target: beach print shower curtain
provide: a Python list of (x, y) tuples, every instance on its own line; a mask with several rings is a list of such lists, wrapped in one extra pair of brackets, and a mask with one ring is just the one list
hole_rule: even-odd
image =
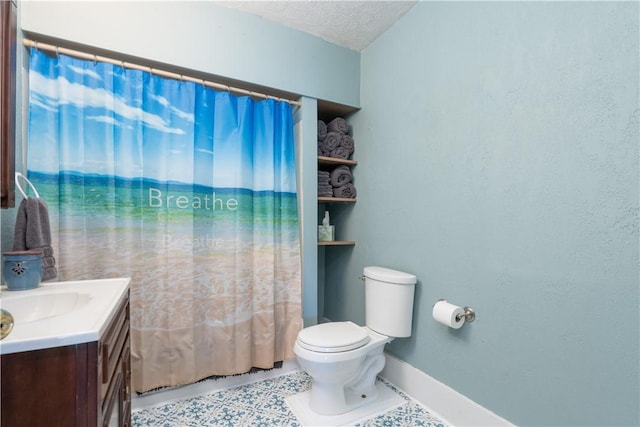
[(276, 361), (294, 358), (293, 345), (301, 323), (301, 274), (292, 111), (289, 104), (272, 100), (259, 101), (215, 91), (200, 84), (172, 80), (110, 64), (47, 54), (32, 48), (29, 79), (28, 176), (48, 205), (60, 281), (131, 276), (131, 336), (134, 391), (144, 391), (163, 386), (190, 383), (209, 376), (248, 372), (252, 367), (271, 368)]

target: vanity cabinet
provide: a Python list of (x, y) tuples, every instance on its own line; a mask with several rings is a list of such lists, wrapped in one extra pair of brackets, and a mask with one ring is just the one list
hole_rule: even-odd
[(1, 425), (15, 427), (36, 427), (40, 426), (83, 427), (130, 426), (131, 413), (130, 392), (131, 366), (130, 362), (129, 329), (130, 320), (128, 294), (119, 305), (98, 341), (1, 355)]
[(129, 305), (127, 300), (121, 307), (98, 344), (97, 364), (98, 369), (100, 413), (98, 419), (104, 427), (129, 426), (131, 415), (130, 386), (131, 369), (130, 356), (130, 332)]

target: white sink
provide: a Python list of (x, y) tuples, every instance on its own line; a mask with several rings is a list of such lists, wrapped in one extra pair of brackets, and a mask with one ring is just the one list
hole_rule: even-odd
[(60, 282), (45, 282), (35, 289), (19, 291), (10, 291), (3, 287), (0, 293), (0, 307), (10, 313), (14, 320), (14, 326), (10, 333), (0, 341), (0, 354), (5, 354), (98, 341), (104, 332), (116, 309), (127, 296), (130, 282), (129, 278)]
[(57, 291), (52, 291), (49, 293), (31, 294), (21, 294), (14, 297), (0, 299), (0, 307), (8, 311), (13, 317), (15, 324), (19, 324), (41, 320), (68, 313), (88, 303), (91, 297), (88, 293)]

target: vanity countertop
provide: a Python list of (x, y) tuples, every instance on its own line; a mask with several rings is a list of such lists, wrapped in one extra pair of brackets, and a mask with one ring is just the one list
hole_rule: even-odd
[(0, 307), (10, 312), (14, 318), (13, 330), (0, 343), (0, 354), (5, 354), (98, 341), (113, 317), (116, 309), (127, 296), (130, 278), (105, 279), (61, 282), (43, 282), (35, 289), (19, 291), (9, 291), (3, 286), (0, 291)]

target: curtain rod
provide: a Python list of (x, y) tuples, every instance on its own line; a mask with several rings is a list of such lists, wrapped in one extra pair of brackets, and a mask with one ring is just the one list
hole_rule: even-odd
[(89, 60), (108, 63), (121, 66), (126, 68), (144, 71), (163, 77), (179, 80), (187, 81), (204, 85), (219, 90), (238, 93), (244, 95), (266, 99), (271, 99), (288, 103), (295, 106), (302, 106), (301, 102), (248, 90), (192, 77), (159, 69), (97, 55), (44, 43), (28, 39), (23, 39), (23, 44), (28, 47), (33, 47), (37, 49), (54, 52), (57, 54), (63, 54)]

